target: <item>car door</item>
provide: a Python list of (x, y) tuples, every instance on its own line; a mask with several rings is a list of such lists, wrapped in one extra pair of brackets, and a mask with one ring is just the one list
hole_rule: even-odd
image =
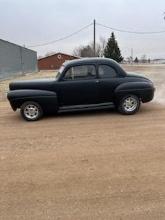
[(97, 78), (96, 69), (95, 65), (79, 65), (77, 66), (73, 66), (67, 69), (62, 78), (59, 82), (59, 98), (60, 106), (85, 105), (94, 104), (98, 103), (99, 96), (99, 92)]
[(104, 103), (109, 102), (113, 102), (114, 92), (116, 88), (124, 79), (124, 78), (120, 76), (115, 68), (107, 64), (101, 64), (98, 66), (99, 82), (99, 88), (100, 98), (100, 102)]

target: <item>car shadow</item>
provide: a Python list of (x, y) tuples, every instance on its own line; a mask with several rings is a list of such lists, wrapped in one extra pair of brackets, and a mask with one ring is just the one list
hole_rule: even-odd
[(112, 114), (110, 115), (117, 115), (118, 113), (113, 107), (112, 109), (108, 109), (96, 110), (82, 110), (71, 112), (55, 113), (48, 113), (44, 115), (44, 119), (55, 118), (62, 118), (75, 117), (73, 118), (80, 117), (88, 117), (88, 116), (90, 117), (95, 116), (108, 115)]
[(158, 111), (159, 107), (152, 102), (153, 103), (143, 104), (142, 104), (138, 113), (133, 115), (123, 115), (118, 112), (115, 108), (106, 109), (98, 110), (84, 110), (71, 112), (55, 113), (57, 114), (51, 113), (44, 115), (44, 116), (43, 120), (47, 120), (55, 118), (61, 119), (70, 118), (80, 118), (85, 117), (83, 118), (92, 117), (100, 117), (104, 116), (126, 117), (132, 117), (130, 116), (136, 117), (140, 117), (143, 115), (147, 115), (152, 114), (156, 111)]
[[(100, 117), (104, 116), (126, 117), (131, 117), (129, 116), (123, 115), (117, 112), (118, 111), (114, 108), (109, 108), (111, 109), (93, 110), (81, 110), (72, 112), (54, 113), (46, 113), (42, 119), (42, 121), (44, 120), (48, 121), (46, 120), (59, 119), (57, 120), (68, 118), (77, 118)], [(144, 115), (153, 114), (154, 112), (159, 110), (159, 107), (152, 102), (153, 103), (145, 104), (147, 105), (142, 105), (138, 113), (131, 116), (135, 116), (139, 117), (142, 115)], [(8, 119), (10, 120), (12, 119), (12, 121), (16, 123), (21, 122), (19, 123), (24, 122), (19, 112), (16, 112), (16, 114), (8, 115)], [(9, 118), (10, 116), (10, 119)]]

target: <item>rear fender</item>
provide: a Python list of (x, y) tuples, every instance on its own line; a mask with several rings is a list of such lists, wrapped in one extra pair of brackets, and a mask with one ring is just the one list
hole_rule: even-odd
[(123, 97), (129, 94), (136, 95), (143, 102), (151, 101), (153, 97), (154, 93), (154, 89), (152, 84), (151, 83), (146, 81), (147, 82), (132, 82), (124, 83), (118, 86), (115, 90), (115, 95), (114, 99), (120, 100)]

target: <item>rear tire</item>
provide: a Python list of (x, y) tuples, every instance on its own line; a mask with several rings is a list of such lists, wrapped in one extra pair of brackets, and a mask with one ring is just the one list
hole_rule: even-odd
[(43, 111), (41, 107), (38, 103), (31, 101), (30, 101), (23, 103), (23, 105), (21, 107), (20, 112), (24, 120), (25, 119), (27, 121), (36, 121), (40, 119), (43, 115)]
[(118, 111), (122, 114), (127, 115), (131, 115), (137, 113), (140, 107), (140, 99), (135, 95), (130, 95), (132, 94), (128, 95), (122, 98), (119, 102), (118, 107)]

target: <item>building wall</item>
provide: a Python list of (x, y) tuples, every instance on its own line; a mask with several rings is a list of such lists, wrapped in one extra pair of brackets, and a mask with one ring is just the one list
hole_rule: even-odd
[(37, 63), (37, 54), (36, 52), (20, 46), (3, 40), (0, 40), (0, 79), (7, 78), (8, 78), (12, 76), (21, 75), (26, 73), (35, 72), (38, 70)]
[(39, 59), (38, 62), (38, 69), (41, 70), (54, 70), (59, 69), (62, 64), (66, 61), (69, 60), (78, 59), (77, 57), (71, 56), (66, 54), (58, 53), (54, 55), (53, 55), (43, 58)]

